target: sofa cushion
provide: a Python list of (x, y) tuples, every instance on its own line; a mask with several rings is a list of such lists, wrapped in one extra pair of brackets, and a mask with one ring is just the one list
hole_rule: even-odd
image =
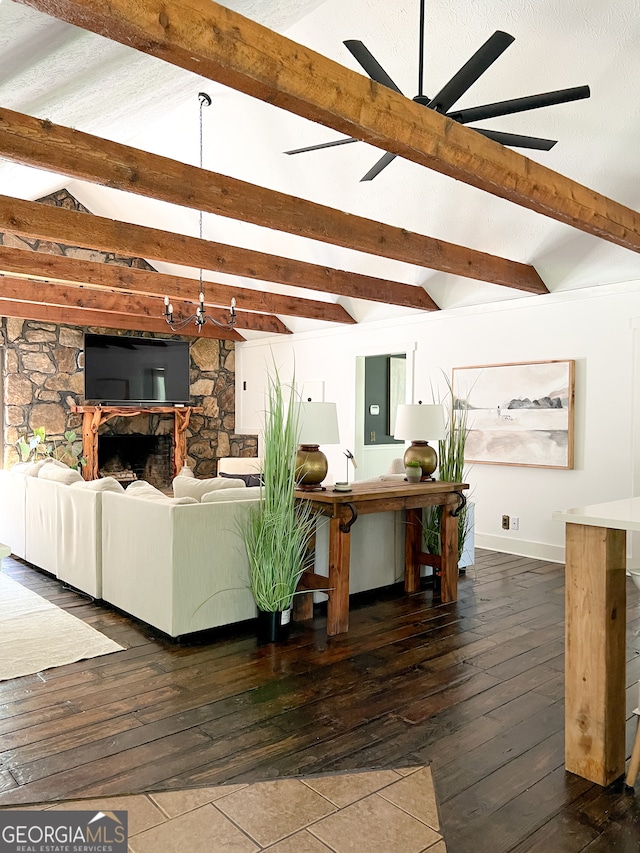
[(56, 467), (66, 469), (71, 467), (62, 461), (53, 457), (49, 457), (44, 460), (40, 460), (46, 464), (50, 464)]
[(155, 494), (166, 497), (163, 492), (145, 480), (135, 480), (128, 485), (125, 491), (130, 496), (141, 496), (143, 492), (146, 493)]
[(173, 481), (173, 493), (176, 498), (187, 496), (195, 498), (197, 501), (201, 501), (202, 496), (210, 492), (221, 490), (227, 490), (237, 488), (246, 488), (243, 480), (239, 479), (216, 478), (200, 479), (184, 477), (176, 477)]
[(39, 479), (46, 480), (50, 480), (68, 485), (82, 481), (82, 475), (76, 470), (65, 466), (61, 468), (56, 465), (45, 465), (40, 468), (37, 475)]
[(388, 475), (405, 474), (405, 467), (403, 458), (399, 457), (393, 459), (386, 473)]
[(86, 481), (83, 479), (71, 484), (72, 488), (84, 489), (86, 490), (100, 492), (108, 491), (119, 492), (124, 492), (125, 490), (119, 481), (112, 477), (105, 477), (94, 480)]
[(32, 477), (38, 477), (40, 470), (46, 466), (50, 463), (50, 459), (42, 459), (31, 463), (31, 467), (25, 470), (26, 475)]
[(29, 462), (28, 461), (15, 463), (11, 468), (11, 472), (18, 473), (24, 475), (28, 475), (32, 471), (34, 467), (35, 462)]
[[(167, 504), (196, 504), (200, 501), (190, 496), (182, 496), (178, 498), (173, 498), (168, 496), (148, 482), (143, 480), (138, 480), (130, 484), (125, 491), (127, 496), (134, 497), (150, 501), (155, 501)], [(191, 480), (188, 477), (184, 477), (185, 480)]]
[(247, 487), (259, 487), (263, 482), (262, 474), (250, 473), (243, 474), (239, 473), (232, 473), (234, 474), (220, 472), (218, 476), (222, 478), (235, 479), (242, 479)]
[(17, 473), (20, 473), (27, 476), (37, 477), (40, 471), (44, 466), (51, 465), (68, 469), (68, 466), (52, 457), (47, 457), (34, 461), (20, 462), (13, 465), (11, 470)]
[(163, 494), (164, 493), (154, 494), (150, 492), (140, 491), (134, 494), (135, 498), (151, 502), (157, 502), (165, 504), (174, 505), (198, 504), (200, 502), (193, 497), (185, 496), (178, 498), (171, 497)]
[(259, 495), (257, 491), (249, 490), (245, 487), (240, 488), (232, 488), (220, 490), (220, 489), (203, 494), (201, 501), (202, 504), (206, 503), (219, 502), (240, 501), (253, 500), (258, 501)]

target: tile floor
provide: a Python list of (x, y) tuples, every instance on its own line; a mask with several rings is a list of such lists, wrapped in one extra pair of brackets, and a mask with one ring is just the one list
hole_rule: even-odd
[(244, 785), (234, 785), (41, 805), (45, 809), (128, 810), (130, 853), (253, 853), (266, 850), (272, 853), (378, 853), (445, 853), (446, 847), (440, 829), (433, 781), (429, 767), (407, 768), (280, 780)]

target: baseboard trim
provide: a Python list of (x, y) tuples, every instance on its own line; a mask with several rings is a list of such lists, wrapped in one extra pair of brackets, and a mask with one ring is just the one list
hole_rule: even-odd
[(475, 531), (475, 544), (477, 548), (483, 548), (525, 557), (559, 563), (565, 563), (565, 547), (546, 543), (535, 542), (497, 535), (483, 534)]

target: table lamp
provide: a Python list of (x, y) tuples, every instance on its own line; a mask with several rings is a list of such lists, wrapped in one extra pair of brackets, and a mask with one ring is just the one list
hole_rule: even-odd
[(324, 488), (320, 485), (328, 473), (328, 464), (326, 456), (319, 448), (319, 444), (339, 444), (339, 438), (336, 403), (328, 403), (307, 401), (298, 404), (298, 440), (300, 444), (296, 455), (296, 481), (298, 488), (307, 491), (318, 490)]
[(428, 440), (437, 440), (444, 439), (446, 435), (444, 408), (441, 404), (424, 405), (420, 402), (416, 404), (398, 404), (396, 419), (394, 438), (402, 440), (411, 440), (411, 445), (406, 449), (403, 460), (405, 464), (410, 460), (419, 461), (422, 469), (422, 481), (433, 480), (433, 475), (438, 463), (436, 450), (428, 444)]

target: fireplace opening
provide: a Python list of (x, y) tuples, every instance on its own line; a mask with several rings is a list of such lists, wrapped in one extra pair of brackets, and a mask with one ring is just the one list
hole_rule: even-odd
[(139, 479), (145, 480), (157, 488), (165, 491), (171, 488), (173, 473), (173, 438), (168, 435), (119, 434), (117, 435), (99, 435), (98, 448), (98, 468), (100, 477), (111, 476), (118, 480), (126, 487), (129, 483)]

